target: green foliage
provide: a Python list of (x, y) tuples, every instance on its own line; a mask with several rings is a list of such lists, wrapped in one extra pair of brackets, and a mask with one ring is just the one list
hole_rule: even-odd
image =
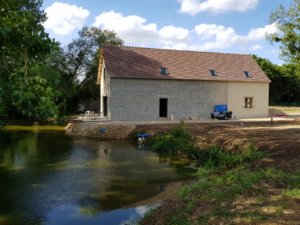
[[(240, 193), (247, 191), (251, 187), (253, 183), (257, 182), (262, 179), (262, 175), (260, 172), (256, 173), (255, 172), (251, 173), (247, 170), (242, 168), (247, 164), (257, 159), (262, 158), (267, 155), (265, 153), (257, 150), (252, 146), (251, 146), (245, 151), (241, 153), (232, 153), (224, 151), (223, 149), (217, 146), (213, 146), (206, 150), (202, 150), (200, 154), (199, 153), (200, 166), (197, 173), (200, 178), (199, 182), (198, 182), (193, 185), (188, 185), (184, 187), (180, 190), (179, 195), (183, 197), (196, 190), (205, 190), (209, 189), (212, 190), (219, 185), (221, 187), (224, 185), (231, 186), (234, 188), (233, 192)], [(208, 197), (212, 197), (220, 199), (225, 200), (228, 193), (225, 193), (217, 189), (215, 192), (208, 193)], [(223, 175), (221, 176), (218, 175), (219, 171), (224, 171), (222, 170), (227, 169)], [(245, 176), (246, 173), (249, 173), (249, 175)], [(264, 173), (268, 173), (268, 169), (267, 171)], [(283, 176), (279, 176), (282, 178)]]
[(258, 151), (255, 147), (251, 146), (241, 153), (234, 153), (223, 151), (225, 150), (218, 146), (213, 146), (209, 148), (208, 149), (199, 151), (198, 155), (198, 159), (200, 164), (200, 166), (211, 169), (218, 168), (232, 168), (247, 162), (250, 162), (256, 159), (264, 157), (266, 155), (263, 151)]
[(0, 87), (0, 119), (6, 116), (6, 106), (4, 102), (4, 93)]
[(61, 49), (52, 56), (52, 67), (59, 71), (59, 78), (58, 89), (62, 92), (61, 109), (64, 113), (76, 113), (79, 103), (85, 103), (86, 106), (91, 101), (99, 101), (99, 88), (96, 84), (98, 64), (100, 53), (100, 49), (102, 45), (122, 45), (123, 42), (114, 32), (100, 29), (95, 27), (84, 27), (79, 32), (79, 37), (75, 39), (64, 48)]
[(194, 143), (193, 142), (191, 134), (183, 124), (182, 124), (178, 126), (178, 127), (167, 132), (153, 137), (150, 140), (150, 145), (152, 149), (161, 153), (173, 153), (186, 154), (190, 156), (191, 157), (196, 157), (196, 147)]
[(40, 75), (39, 67), (35, 67), (37, 71), (33, 71), (33, 72), (27, 80), (27, 84), (23, 82), (22, 78), (17, 76), (13, 77), (12, 82), (12, 97), (13, 101), (12, 104), (12, 108), (16, 110), (22, 118), (23, 117), (38, 119), (46, 119), (50, 117), (54, 117), (57, 113), (57, 108), (55, 104), (55, 99), (56, 93), (48, 84), (47, 80)]
[[(42, 2), (41, 0), (9, 0), (5, 1), (1, 1), (0, 6), (0, 44), (2, 48), (0, 50), (3, 54), (2, 61), (5, 64), (1, 65), (9, 68), (7, 69), (12, 69), (16, 64), (20, 63), (25, 66), (27, 60), (31, 62), (34, 61), (38, 61), (46, 55), (44, 54), (48, 54), (53, 44), (47, 33), (44, 30), (43, 23), (46, 19), (45, 13), (41, 10)], [(15, 59), (19, 59), (24, 62), (19, 62)]]
[(300, 188), (296, 188), (289, 190), (285, 191), (284, 195), (285, 194), (287, 196), (292, 197), (296, 199), (300, 199)]
[(299, 22), (300, 16), (300, 0), (293, 0), (293, 2), (289, 8), (286, 8), (281, 5), (277, 7), (277, 8), (270, 16), (270, 22), (275, 23), (278, 30), (278, 32), (267, 37), (273, 42), (277, 42), (281, 44), (281, 51), (282, 55), (286, 61), (290, 63), (297, 64), (300, 62), (300, 26)]
[(43, 27), (43, 23), (46, 19), (45, 13), (41, 10), (42, 0), (24, 0), (20, 1), (14, 0), (7, 1), (1, 1), (0, 6), (0, 61), (0, 89), (3, 91), (0, 94), (0, 114), (22, 118), (24, 117), (38, 119), (43, 119), (56, 114), (56, 108), (54, 100), (57, 93), (53, 91), (53, 88), (49, 87), (46, 74), (43, 74), (41, 68), (51, 51), (58, 45), (49, 38)]
[(79, 37), (73, 41), (64, 49), (60, 49), (59, 45), (55, 41), (50, 39), (44, 28), (43, 24), (47, 18), (45, 12), (41, 10), (42, 4), (42, 0), (8, 0), (0, 2), (0, 87), (0, 116), (7, 115), (16, 119), (21, 118), (46, 119), (47, 118), (57, 116), (59, 110), (61, 114), (72, 113), (76, 113), (77, 109), (79, 103), (92, 101), (97, 102), (99, 97), (99, 87), (95, 84), (97, 73), (99, 55), (99, 51), (102, 44), (115, 45), (122, 45), (123, 42), (114, 32), (102, 30), (94, 27), (85, 27), (79, 33)]
[(0, 117), (7, 115), (16, 119), (21, 118), (44, 119), (57, 116), (59, 110), (60, 114), (77, 113), (78, 103), (93, 101), (98, 103), (99, 93), (99, 87), (95, 84), (97, 73), (99, 55), (99, 51), (102, 44), (115, 45), (122, 45), (123, 42), (114, 32), (102, 30), (94, 27), (85, 27), (79, 33), (79, 37), (73, 41), (65, 48), (61, 49), (58, 43), (50, 39), (44, 28), (43, 24), (47, 18), (45, 12), (41, 10), (42, 4), (42, 0), (9, 0), (0, 2), (0, 104)]
[(219, 146), (212, 146), (207, 149), (201, 150), (197, 148), (193, 140), (191, 133), (187, 129), (183, 123), (176, 128), (169, 131), (165, 133), (151, 137), (149, 143), (151, 148), (156, 151), (160, 153), (183, 154), (188, 155), (190, 158), (197, 159), (200, 166), (202, 167), (214, 169), (215, 168), (232, 168), (246, 162), (249, 162), (256, 159), (261, 158), (266, 154), (263, 152), (259, 151), (252, 146), (251, 146), (241, 153), (233, 153), (227, 152)]
[(288, 105), (295, 101), (300, 101), (300, 77), (297, 73), (297, 68), (294, 64), (281, 65), (283, 66), (276, 65), (266, 59), (253, 55), (253, 57), (261, 68), (266, 74), (272, 82), (270, 84), (269, 96), (270, 102), (274, 103), (281, 102), (286, 102)]
[(299, 190), (299, 183), (300, 175), (299, 173), (293, 174), (289, 174), (281, 170), (270, 168), (258, 170), (252, 170), (248, 168), (238, 167), (233, 169), (225, 171), (224, 173), (220, 174), (215, 171), (210, 171), (209, 175), (203, 176), (203, 173), (200, 177), (199, 181), (191, 185), (186, 185), (179, 191), (179, 195), (183, 198), (187, 197), (192, 193), (201, 193), (201, 198), (207, 200), (211, 200), (220, 202), (227, 201), (231, 199), (234, 199), (243, 194), (250, 193), (263, 193), (264, 189), (260, 185), (267, 183), (273, 186), (291, 187), (290, 188), (291, 191), (285, 192), (290, 194), (294, 193), (296, 196), (298, 192), (297, 187)]
[[(233, 219), (239, 217), (249, 219), (257, 222), (268, 219), (268, 217), (276, 216), (280, 216), (283, 208), (281, 201), (273, 202), (271, 204), (276, 207), (277, 211), (272, 214), (267, 214), (261, 211), (260, 205), (265, 206), (270, 200), (270, 188), (282, 189), (282, 193), (278, 195), (289, 199), (299, 199), (300, 177), (300, 172), (288, 173), (274, 168), (256, 169), (244, 163), (243, 165), (227, 170), (221, 172), (218, 170), (201, 167), (199, 170), (199, 180), (190, 184), (183, 186), (178, 193), (184, 202), (188, 202), (192, 201), (195, 206), (196, 204), (195, 210), (189, 211), (187, 218), (197, 212), (197, 205), (203, 204), (211, 208), (200, 214), (197, 220), (200, 224), (211, 224), (210, 218), (226, 218), (226, 222), (233, 221)], [(255, 197), (256, 202), (251, 205), (248, 205), (238, 212), (232, 203), (235, 202), (243, 202), (243, 199), (248, 197)], [(188, 203), (182, 211), (190, 209), (191, 208)], [(252, 209), (256, 204), (258, 204), (259, 210)], [(248, 211), (248, 206), (250, 207)]]
[(174, 215), (166, 225), (189, 225), (191, 224), (188, 219), (187, 216), (183, 215), (184, 214), (180, 214), (178, 215)]
[(300, 17), (300, 0), (294, 0), (288, 9), (281, 5), (276, 8), (270, 15), (270, 24), (276, 24), (277, 32), (266, 37), (272, 42), (280, 44), (281, 55), (287, 64), (282, 66), (274, 65), (270, 61), (258, 57), (254, 57), (258, 63), (271, 80), (270, 89), (270, 102), (274, 103), (281, 102), (285, 102), (290, 103), (296, 101), (300, 101), (300, 70), (299, 66), (300, 60), (300, 27), (299, 23)]

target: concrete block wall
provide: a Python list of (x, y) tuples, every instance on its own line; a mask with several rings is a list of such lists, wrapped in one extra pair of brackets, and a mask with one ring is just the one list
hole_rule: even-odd
[(158, 80), (136, 79), (111, 78), (110, 83), (110, 95), (108, 100), (110, 108), (110, 119), (117, 121), (139, 121), (164, 120), (167, 118), (159, 118), (159, 98), (168, 98), (168, 118), (169, 120), (173, 114), (174, 119), (188, 119), (189, 117), (200, 118), (208, 118), (213, 109), (213, 106), (217, 104), (227, 104), (228, 82), (200, 81), (172, 80)]

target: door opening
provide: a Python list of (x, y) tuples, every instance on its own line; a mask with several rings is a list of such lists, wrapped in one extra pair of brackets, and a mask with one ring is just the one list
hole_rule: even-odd
[(159, 101), (159, 117), (167, 117), (168, 115), (168, 99), (166, 98), (160, 98)]
[(107, 115), (107, 96), (103, 96), (103, 116), (106, 117)]

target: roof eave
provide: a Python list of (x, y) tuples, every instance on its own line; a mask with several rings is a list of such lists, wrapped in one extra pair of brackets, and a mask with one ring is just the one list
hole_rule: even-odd
[(123, 76), (111, 75), (110, 77), (113, 79), (134, 79), (151, 80), (164, 80), (187, 81), (204, 81), (221, 82), (248, 82), (265, 83), (271, 83), (271, 80), (262, 80), (246, 79), (234, 79), (230, 80), (218, 79), (190, 79), (180, 78), (164, 77), (158, 78), (150, 77), (152, 78), (146, 77), (137, 77)]

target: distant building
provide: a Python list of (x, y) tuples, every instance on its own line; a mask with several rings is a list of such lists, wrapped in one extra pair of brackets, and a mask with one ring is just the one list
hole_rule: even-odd
[(268, 115), (268, 105), (269, 79), (250, 55), (189, 51), (172, 50), (134, 47), (103, 46), (101, 52), (97, 82), (100, 86), (101, 108), (101, 114), (111, 120), (120, 121), (162, 120), (171, 119), (204, 118), (209, 118), (215, 104), (227, 104), (229, 110), (233, 112), (233, 118), (243, 118), (264, 117)]

